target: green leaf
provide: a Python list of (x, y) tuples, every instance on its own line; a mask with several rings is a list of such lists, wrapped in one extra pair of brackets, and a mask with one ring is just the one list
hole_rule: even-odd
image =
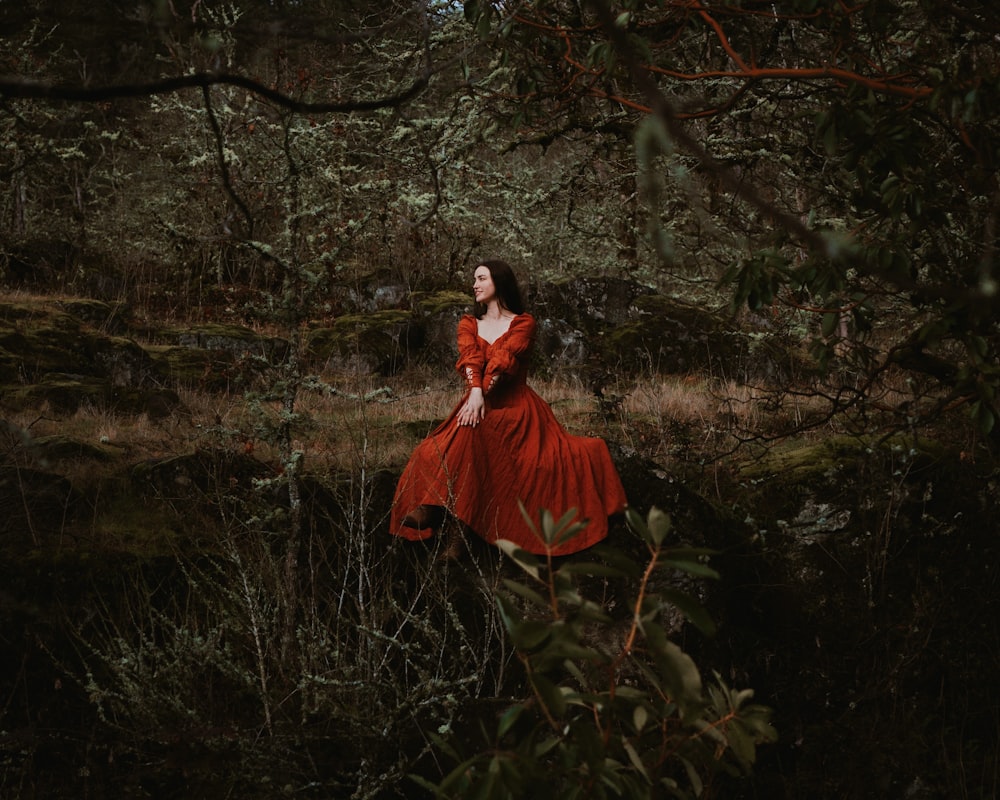
[(704, 788), (703, 782), (693, 763), (688, 758), (679, 757), (684, 767), (693, 791), (696, 797), (700, 797), (702, 795)]
[(540, 647), (552, 634), (552, 628), (548, 623), (536, 620), (521, 620), (508, 628), (512, 643), (517, 649), (523, 651), (533, 651)]
[(437, 785), (429, 781), (425, 778), (417, 774), (411, 773), (407, 775), (408, 779), (412, 781), (422, 788), (429, 791), (433, 794), (437, 795), (439, 788)]
[(616, 548), (605, 544), (599, 544), (590, 551), (593, 555), (599, 556), (603, 562), (607, 563), (611, 568), (619, 570), (626, 576), (631, 577), (637, 577), (641, 575), (643, 571), (642, 567), (634, 560)]
[(973, 410), (975, 423), (979, 431), (984, 435), (989, 435), (992, 431), (996, 422), (994, 412), (987, 403), (978, 401), (973, 404)]
[(566, 699), (560, 688), (547, 677), (537, 673), (531, 673), (530, 680), (536, 694), (552, 716), (559, 718), (566, 712)]
[(503, 582), (507, 589), (527, 600), (533, 604), (546, 609), (549, 607), (549, 601), (536, 591), (521, 583), (510, 579), (504, 579)]
[(442, 781), (437, 790), (440, 794), (454, 793), (464, 797), (463, 790), (469, 786), (469, 779), (467, 774), (472, 766), (480, 759), (477, 755), (458, 764)]
[(599, 661), (606, 660), (606, 656), (596, 650), (556, 636), (544, 649), (541, 654), (547, 659), (551, 658), (560, 661), (568, 659), (575, 661)]
[(726, 726), (725, 733), (729, 746), (738, 760), (745, 766), (753, 764), (755, 760), (755, 745), (753, 740), (735, 719), (732, 723)]
[(772, 713), (771, 709), (761, 705), (755, 704), (741, 709), (739, 719), (744, 726), (755, 735), (757, 743), (772, 743), (778, 740), (778, 732), (770, 722)]
[(823, 314), (821, 324), (821, 332), (824, 337), (830, 337), (836, 332), (840, 319), (839, 313), (830, 311)]
[(540, 568), (539, 561), (535, 555), (528, 552), (512, 541), (503, 539), (499, 539), (495, 543), (497, 547), (514, 560), (522, 569), (533, 577), (540, 580)]
[(717, 631), (716, 625), (708, 612), (700, 602), (689, 594), (676, 589), (665, 589), (660, 592), (661, 598), (680, 610), (686, 619), (696, 626), (704, 635), (711, 637), (715, 635)]
[(589, 520), (584, 520), (574, 521), (578, 512), (576, 508), (570, 508), (559, 521), (555, 523), (551, 543), (553, 547), (557, 547), (571, 540), (587, 527)]
[(502, 716), (499, 722), (497, 732), (498, 737), (502, 737), (506, 735), (525, 711), (525, 706), (521, 704), (516, 704), (508, 709)]
[(562, 742), (561, 737), (553, 736), (544, 740), (535, 746), (533, 755), (537, 760), (543, 757)]
[(615, 566), (593, 562), (575, 562), (565, 564), (559, 568), (559, 573), (567, 575), (581, 575), (599, 577), (624, 577), (627, 573), (622, 569)]
[(647, 524), (651, 539), (654, 545), (658, 546), (662, 544), (664, 540), (671, 530), (671, 521), (669, 515), (658, 508), (654, 506), (650, 510), (647, 517)]
[(644, 538), (647, 537), (642, 533), (646, 530), (646, 525), (645, 521), (636, 509), (632, 506), (628, 506), (625, 511), (626, 522), (632, 530)]
[(645, 766), (632, 744), (628, 740), (623, 738), (622, 743), (631, 763), (641, 774), (647, 783), (652, 783)]
[(479, 38), (484, 40), (489, 37), (491, 30), (491, 21), (489, 13), (483, 13), (479, 15), (476, 25), (476, 31)]
[(832, 119), (826, 127), (823, 134), (823, 143), (827, 154), (831, 156), (836, 154), (838, 147), (838, 131), (835, 123)]
[(719, 579), (720, 575), (717, 571), (702, 562), (673, 559), (669, 558), (661, 561), (661, 566), (671, 568), (700, 577), (715, 579)]
[(657, 651), (659, 656), (658, 661), (674, 700), (678, 703), (681, 718), (687, 721), (703, 702), (701, 677), (695, 662), (674, 643), (667, 640), (658, 645)]
[(509, 631), (520, 622), (521, 617), (519, 611), (511, 604), (510, 600), (501, 594), (496, 594), (495, 600), (502, 620), (508, 631)]
[(552, 512), (548, 509), (541, 509), (540, 515), (541, 521), (541, 529), (543, 540), (550, 547), (553, 543), (553, 539), (556, 531)]

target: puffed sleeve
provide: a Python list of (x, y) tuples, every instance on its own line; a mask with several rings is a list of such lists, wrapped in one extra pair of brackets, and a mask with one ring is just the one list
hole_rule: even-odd
[(456, 367), (469, 387), (483, 387), (484, 355), (478, 341), (478, 327), (475, 317), (465, 314), (458, 323), (457, 340), (459, 355)]
[(534, 342), (536, 330), (536, 323), (532, 315), (524, 313), (515, 317), (512, 321), (508, 332), (494, 343), (490, 350), (483, 380), (487, 394), (506, 375), (512, 374), (518, 370), (521, 359), (527, 356)]

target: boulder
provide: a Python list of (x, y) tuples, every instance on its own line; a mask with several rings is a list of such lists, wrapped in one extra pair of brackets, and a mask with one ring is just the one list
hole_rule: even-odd
[(75, 514), (78, 506), (79, 495), (65, 476), (44, 470), (29, 467), (5, 465), (0, 467), (0, 544), (5, 554), (46, 543), (53, 537), (61, 535), (67, 523)]

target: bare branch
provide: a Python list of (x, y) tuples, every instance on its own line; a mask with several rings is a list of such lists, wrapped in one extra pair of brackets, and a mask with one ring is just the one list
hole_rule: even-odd
[(211, 72), (203, 72), (168, 78), (153, 82), (85, 87), (63, 83), (59, 84), (35, 81), (21, 76), (0, 76), (0, 97), (7, 99), (29, 99), (72, 102), (97, 102), (132, 97), (143, 97), (173, 93), (194, 88), (206, 89), (216, 85), (227, 85), (239, 87), (269, 100), (277, 105), (297, 113), (318, 114), (360, 112), (400, 106), (421, 94), (428, 87), (431, 73), (425, 69), (410, 85), (393, 94), (378, 98), (349, 100), (337, 102), (308, 102), (294, 99), (257, 81), (238, 74)]

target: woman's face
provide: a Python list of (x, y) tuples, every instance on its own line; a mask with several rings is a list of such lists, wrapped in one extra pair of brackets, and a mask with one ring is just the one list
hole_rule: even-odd
[(475, 299), (479, 304), (487, 305), (491, 301), (496, 299), (496, 292), (495, 287), (491, 273), (488, 267), (484, 266), (478, 266), (475, 271), (473, 289)]

